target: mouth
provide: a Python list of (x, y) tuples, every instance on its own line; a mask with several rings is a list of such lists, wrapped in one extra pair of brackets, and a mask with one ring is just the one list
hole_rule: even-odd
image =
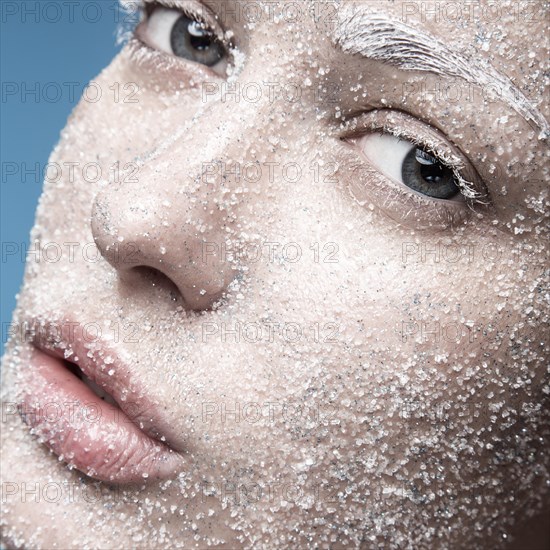
[[(92, 478), (111, 483), (128, 484), (174, 477), (183, 468), (183, 457), (166, 443), (163, 429), (167, 424), (160, 416), (151, 400), (142, 392), (136, 389), (130, 378), (130, 370), (122, 365), (111, 351), (100, 359), (87, 349), (83, 341), (74, 330), (73, 338), (51, 339), (34, 338), (29, 367), (20, 372), (21, 401), (19, 407), (22, 418), (30, 427), (33, 434), (65, 463)], [(54, 332), (59, 336), (60, 325), (53, 325)], [(94, 351), (103, 348), (94, 343)]]
[(118, 405), (114, 398), (101, 387), (94, 382), (84, 374), (77, 364), (71, 362), (67, 360), (63, 360), (65, 368), (85, 384), (98, 397), (105, 402), (110, 404), (117, 408), (118, 408)]

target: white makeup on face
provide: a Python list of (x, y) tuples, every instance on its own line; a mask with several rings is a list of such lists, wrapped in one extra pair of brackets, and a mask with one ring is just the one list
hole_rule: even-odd
[[(548, 510), (550, 487), (547, 319), (547, 247), (548, 198), (539, 182), (548, 177), (545, 144), (535, 137), (549, 128), (536, 97), (527, 102), (509, 83), (535, 68), (519, 61), (504, 78), (479, 59), (469, 62), (446, 36), (465, 44), (476, 39), (471, 28), (419, 29), (399, 21), (399, 3), (345, 2), (337, 3), (337, 29), (328, 33), (310, 15), (311, 2), (295, 2), (305, 15), (296, 21), (270, 2), (260, 2), (262, 19), (252, 24), (229, 11), (227, 1), (172, 0), (148, 3), (135, 37), (97, 80), (106, 90), (114, 81), (135, 83), (138, 103), (80, 102), (51, 158), (57, 163), (96, 158), (107, 173), (116, 162), (131, 169), (108, 180), (90, 183), (77, 171), (75, 181), (46, 182), (32, 237), (41, 242), (79, 242), (72, 255), (57, 262), (29, 263), (13, 321), (28, 330), (15, 332), (3, 360), (2, 398), (10, 404), (1, 433), (5, 537), (9, 546), (28, 548), (411, 548), (508, 548), (531, 516)], [(444, 75), (482, 84), (492, 81), (508, 86), (503, 98), (512, 123), (493, 125), (494, 114), (468, 102), (402, 101), (401, 92), (417, 73), (428, 78)], [(25, 498), (21, 491), (34, 486), (62, 491), (57, 501)], [(227, 46), (227, 66), (218, 71), (218, 38)], [(98, 253), (94, 263), (79, 251), (83, 242)], [(526, 157), (521, 173), (514, 172), (518, 149)], [(60, 414), (53, 420), (43, 413), (53, 403)], [(90, 411), (101, 411), (100, 422), (90, 420)]]

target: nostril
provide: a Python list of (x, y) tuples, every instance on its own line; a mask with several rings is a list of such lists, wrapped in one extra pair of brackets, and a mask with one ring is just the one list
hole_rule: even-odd
[(168, 300), (177, 307), (181, 305), (186, 311), (210, 311), (215, 305), (219, 306), (224, 293), (223, 288), (214, 293), (201, 292), (194, 286), (178, 286), (172, 277), (172, 273), (162, 271), (148, 265), (141, 264), (126, 270), (122, 270), (118, 272), (121, 283), (120, 291), (125, 298), (130, 298), (137, 295), (142, 296), (148, 296), (156, 301), (167, 303)]
[[(181, 288), (167, 275), (158, 269), (145, 265), (140, 265), (131, 269), (128, 273), (129, 276), (137, 277), (141, 282), (146, 284), (150, 293), (151, 288), (161, 294), (159, 297), (169, 296), (172, 302), (180, 302), (186, 310), (203, 311), (208, 311), (212, 309), (214, 305), (224, 294), (223, 290), (214, 294), (207, 295), (199, 290), (186, 288)], [(132, 286), (134, 289), (136, 284), (140, 283), (134, 278)], [(186, 296), (185, 290), (188, 291)]]
[(184, 300), (176, 284), (166, 275), (161, 271), (152, 267), (144, 265), (140, 265), (132, 268), (129, 273), (136, 277), (147, 285), (156, 289), (163, 294), (170, 297), (171, 301), (175, 302)]

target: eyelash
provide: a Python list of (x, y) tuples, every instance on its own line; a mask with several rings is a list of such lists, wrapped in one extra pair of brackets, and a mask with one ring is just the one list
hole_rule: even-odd
[(188, 6), (177, 6), (169, 0), (164, 0), (164, 2), (143, 2), (139, 8), (141, 21), (148, 20), (155, 9), (164, 8), (173, 9), (188, 18), (200, 23), (216, 37), (226, 50), (228, 57), (230, 57), (231, 53), (235, 46), (232, 40), (226, 38), (224, 30), (220, 32), (215, 29), (205, 16), (201, 13), (201, 9), (206, 9), (203, 3), (197, 3), (197, 9), (192, 9)]
[(384, 134), (389, 134), (397, 138), (402, 138), (432, 155), (446, 167), (452, 170), (455, 177), (462, 196), (471, 208), (476, 204), (480, 204), (484, 205), (488, 204), (484, 199), (486, 195), (476, 190), (474, 184), (466, 179), (463, 175), (462, 172), (464, 166), (460, 159), (449, 158), (440, 148), (426, 143), (403, 130), (397, 130), (393, 127), (380, 128), (379, 131)]
[(352, 192), (352, 196), (361, 203), (375, 203), (385, 215), (400, 225), (420, 230), (451, 230), (463, 224), (469, 217), (470, 209), (464, 207), (464, 202), (460, 201), (433, 199), (411, 190), (403, 184), (393, 181), (377, 169), (369, 165), (369, 185), (373, 185), (375, 189), (371, 190), (374, 194), (379, 194), (379, 198), (371, 201), (369, 196), (367, 200), (362, 199)]
[(140, 8), (140, 13), (148, 18), (157, 8), (163, 7), (177, 11), (189, 18), (195, 20), (211, 30), (210, 25), (205, 19), (204, 16), (197, 11), (195, 12), (186, 6), (174, 6), (169, 0), (164, 2), (144, 2)]

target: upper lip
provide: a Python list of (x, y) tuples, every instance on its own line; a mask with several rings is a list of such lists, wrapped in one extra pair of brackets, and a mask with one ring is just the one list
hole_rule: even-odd
[(67, 361), (78, 367), (84, 375), (112, 397), (116, 404), (140, 430), (152, 438), (177, 451), (179, 446), (178, 441), (171, 433), (171, 423), (162, 413), (157, 403), (148, 395), (131, 370), (121, 359), (118, 353), (99, 338), (92, 337), (91, 342), (87, 345), (84, 336), (86, 326), (74, 320), (53, 321), (40, 318), (32, 318), (27, 324), (27, 331), (34, 347), (50, 355)]

